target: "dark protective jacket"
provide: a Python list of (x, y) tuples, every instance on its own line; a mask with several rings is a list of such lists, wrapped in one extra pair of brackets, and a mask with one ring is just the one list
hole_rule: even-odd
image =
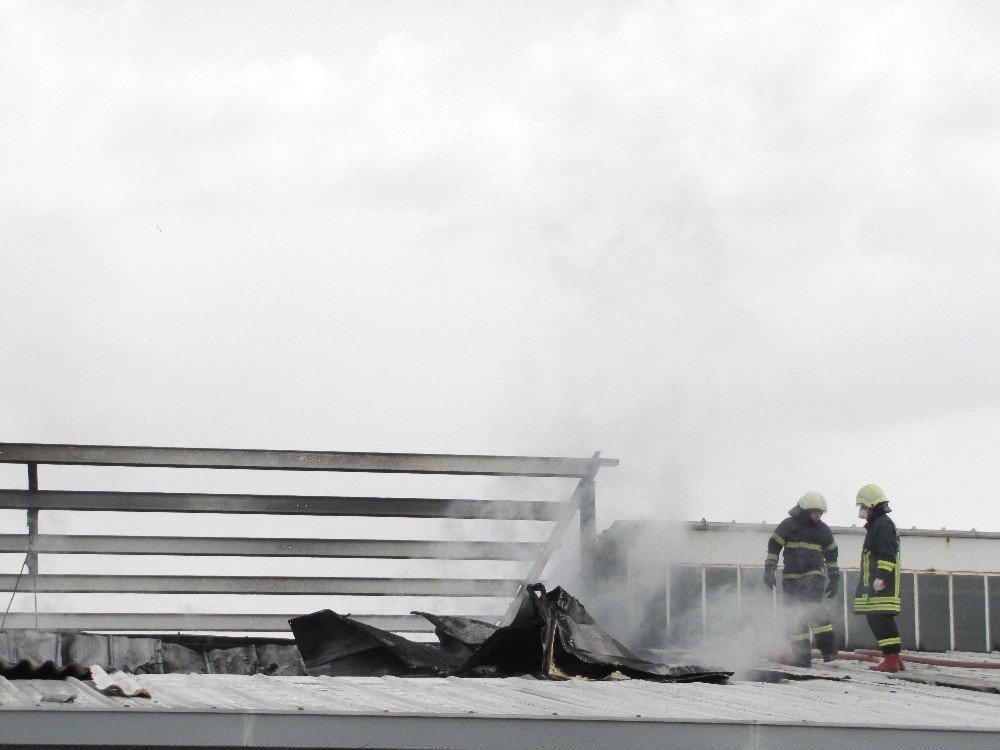
[[(866, 536), (863, 545), (859, 581), (854, 602), (854, 611), (859, 614), (874, 613), (898, 613), (900, 609), (900, 540), (895, 524), (886, 514), (888, 510), (883, 504), (876, 507), (876, 515), (865, 524)], [(876, 579), (884, 580), (886, 587), (880, 591), (874, 591), (873, 584)]]
[(789, 513), (789, 517), (780, 523), (769, 540), (765, 569), (775, 571), (782, 548), (784, 558), (783, 579), (790, 580), (816, 575), (821, 576), (826, 575), (833, 581), (839, 580), (838, 549), (830, 529), (823, 521), (813, 522), (808, 512), (796, 506)]

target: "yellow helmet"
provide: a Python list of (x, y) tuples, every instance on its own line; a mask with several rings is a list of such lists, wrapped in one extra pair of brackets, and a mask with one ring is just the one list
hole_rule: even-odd
[(819, 510), (823, 512), (827, 512), (827, 504), (824, 497), (818, 492), (810, 491), (801, 497), (798, 502), (798, 506), (804, 510)]
[(888, 501), (884, 493), (880, 487), (874, 484), (867, 484), (858, 491), (856, 500), (856, 504), (866, 507), (871, 508)]

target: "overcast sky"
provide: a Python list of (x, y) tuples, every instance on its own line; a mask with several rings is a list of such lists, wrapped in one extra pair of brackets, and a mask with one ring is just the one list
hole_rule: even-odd
[(900, 526), (1000, 529), (1000, 257), (1000, 5), (995, 2), (765, 2), (254, 3), (250, 2), (0, 2), (0, 437), (1, 441), (589, 456), (594, 449), (622, 461), (599, 485), (600, 526), (622, 516), (777, 522), (801, 494), (813, 488), (829, 497), (831, 523), (854, 523), (853, 493), (868, 481), (884, 486)]

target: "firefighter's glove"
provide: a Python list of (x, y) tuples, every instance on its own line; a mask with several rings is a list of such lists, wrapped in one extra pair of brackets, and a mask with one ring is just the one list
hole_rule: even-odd
[(839, 579), (831, 577), (828, 581), (826, 587), (825, 592), (827, 598), (831, 598), (835, 597), (838, 591), (839, 585)]
[(763, 576), (764, 583), (769, 589), (773, 590), (776, 585), (776, 580), (775, 571), (770, 569), (765, 569)]
[(886, 583), (884, 579), (876, 577), (872, 583), (872, 588), (874, 592), (883, 592), (886, 588)]

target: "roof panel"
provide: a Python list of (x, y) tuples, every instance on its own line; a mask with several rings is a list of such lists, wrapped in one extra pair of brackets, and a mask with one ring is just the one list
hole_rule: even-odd
[[(503, 717), (560, 716), (594, 719), (645, 718), (649, 719), (774, 722), (853, 725), (885, 722), (926, 727), (980, 727), (1000, 730), (1000, 694), (914, 683), (894, 676), (869, 673), (864, 662), (840, 662), (814, 670), (816, 674), (840, 679), (790, 681), (774, 684), (734, 680), (728, 686), (699, 683), (662, 683), (633, 680), (589, 682), (581, 679), (562, 682), (520, 678), (486, 679), (463, 678), (285, 677), (225, 675), (136, 675), (137, 681), (152, 692), (153, 699), (117, 698), (95, 701), (86, 683), (75, 680), (0, 680), (0, 711), (35, 706), (43, 693), (71, 689), (80, 694), (74, 707), (148, 708), (171, 711), (309, 712), (322, 714), (471, 715)], [(909, 664), (908, 674), (956, 675), (955, 669)], [(1000, 674), (978, 669), (999, 691)], [(961, 670), (964, 675), (978, 670)]]

